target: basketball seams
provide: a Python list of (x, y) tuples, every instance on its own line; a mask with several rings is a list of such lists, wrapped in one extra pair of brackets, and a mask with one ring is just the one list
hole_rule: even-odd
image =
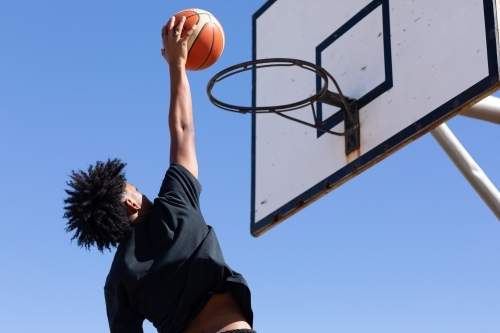
[(206, 12), (208, 11), (203, 10), (203, 13), (209, 16), (210, 16), (210, 13)]
[(193, 12), (193, 14), (186, 16), (187, 15), (182, 15), (186, 17), (186, 20), (191, 17), (196, 16), (198, 16), (198, 18), (196, 22), (197, 25), (200, 19), (199, 14), (199, 13), (195, 12), (197, 11), (189, 10), (185, 10), (187, 11), (182, 11), (175, 14), (176, 17), (177, 15), (182, 13), (191, 12), (189, 11)]
[[(217, 52), (220, 56), (222, 54), (224, 47), (224, 35), (222, 30), (221, 27), (213, 22), (212, 27), (213, 38), (212, 39), (211, 52), (214, 50), (215, 44), (217, 40), (216, 36), (220, 36), (221, 38), (221, 40), (220, 51), (215, 51), (213, 52)], [(216, 29), (220, 29), (219, 30), (217, 33)], [(212, 53), (210, 53), (208, 59), (207, 57), (207, 61), (211, 54)], [(215, 62), (218, 58), (214, 60)]]
[(225, 35), (224, 30), (222, 26), (218, 20), (214, 17), (214, 22), (216, 26), (217, 26), (220, 31), (219, 31), (222, 38), (222, 47), (221, 52), (223, 51), (225, 44)]
[(194, 14), (187, 16), (185, 16), (186, 18), (187, 19), (193, 16), (198, 16), (198, 22), (199, 20), (199, 14), (195, 13)]
[(222, 48), (224, 48), (225, 42), (225, 37), (224, 30), (222, 26), (219, 21), (218, 21), (214, 15), (206, 11), (205, 12), (209, 17), (211, 22), (213, 22), (219, 29), (221, 33), (223, 46)]
[[(198, 13), (198, 16), (197, 27), (194, 32), (193, 35), (197, 35), (195, 39), (191, 39), (191, 37), (188, 41), (188, 51), (190, 51), (192, 46), (195, 42), (202, 32), (205, 25), (206, 25), (206, 21), (204, 13)], [(198, 23), (202, 22), (201, 23), (201, 24)]]
[[(193, 32), (194, 35), (198, 36), (199, 32), (200, 33), (202, 26), (199, 25), (201, 18), (199, 13), (196, 13), (196, 14), (198, 17), (195, 24), (196, 24), (196, 28)], [(188, 51), (191, 50), (191, 46), (193, 46), (193, 44), (196, 39), (192, 40), (194, 39), (189, 38), (188, 41)]]
[(225, 41), (225, 35), (224, 30), (222, 26), (219, 21), (214, 17), (216, 16), (211, 15), (212, 21), (220, 30), (223, 42), (223, 47), (224, 49)]
[(190, 38), (190, 40), (192, 40), (191, 44), (188, 49), (188, 55), (189, 55), (191, 48), (192, 45), (194, 44), (201, 34), (204, 28), (204, 25), (198, 28), (200, 29), (196, 35), (196, 37), (194, 39)]
[[(205, 60), (203, 62), (197, 69), (197, 70), (201, 69), (205, 65), (207, 61), (210, 57), (213, 47), (215, 39), (215, 31), (214, 26), (215, 25), (211, 24), (210, 25), (212, 32), (212, 38), (210, 48), (209, 47), (209, 52), (207, 52), (207, 56)], [(206, 27), (209, 24), (205, 24)]]
[(199, 23), (201, 19), (200, 15), (198, 13), (198, 18), (197, 23), (196, 21), (197, 26), (194, 32), (192, 34), (198, 36), (194, 39), (190, 38), (188, 40), (188, 51), (189, 51), (197, 38), (201, 32), (203, 25), (200, 25)]
[(224, 41), (223, 34), (219, 26), (213, 22), (211, 23), (212, 30), (212, 42), (210, 48), (211, 49), (205, 62), (199, 69), (204, 69), (210, 66), (218, 60), (223, 51), (224, 47)]

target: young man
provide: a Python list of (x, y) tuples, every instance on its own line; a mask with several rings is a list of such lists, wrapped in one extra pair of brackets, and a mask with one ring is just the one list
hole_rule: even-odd
[(148, 318), (161, 333), (178, 333), (255, 332), (251, 329), (253, 318), (249, 289), (244, 278), (225, 263), (214, 230), (206, 225), (200, 211), (199, 198), (201, 187), (197, 180), (198, 168), (195, 150), (192, 105), (189, 85), (185, 70), (187, 54), (187, 41), (194, 28), (181, 38), (185, 17), (177, 24), (172, 17), (162, 30), (163, 47), (162, 55), (169, 64), (171, 87), (170, 111), (168, 119), (171, 137), (170, 156), (170, 165), (157, 197), (152, 203), (131, 184), (127, 184), (123, 172), (125, 164), (116, 159), (90, 166), (87, 172), (81, 171), (73, 172), (68, 185), (71, 189), (66, 190), (68, 197), (65, 201), (65, 216), (68, 220), (66, 231), (75, 233), (72, 239), (77, 239), (78, 245), (88, 248), (95, 244), (101, 252), (105, 248), (118, 246), (104, 289), (109, 324), (111, 333), (141, 333), (143, 320)]

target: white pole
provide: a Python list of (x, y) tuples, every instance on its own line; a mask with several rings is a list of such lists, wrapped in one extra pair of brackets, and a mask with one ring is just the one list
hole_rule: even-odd
[(488, 96), (470, 108), (460, 113), (460, 115), (482, 120), (500, 124), (500, 98), (495, 97), (491, 96)]
[(445, 123), (430, 132), (471, 185), (500, 221), (500, 193), (479, 166), (468, 153), (451, 131)]

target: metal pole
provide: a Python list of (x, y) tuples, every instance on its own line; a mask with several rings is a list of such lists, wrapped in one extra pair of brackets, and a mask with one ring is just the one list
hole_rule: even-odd
[(433, 136), (475, 190), (500, 221), (500, 193), (479, 166), (468, 153), (451, 131), (445, 123), (430, 132)]
[(485, 98), (470, 108), (460, 113), (460, 115), (472, 118), (478, 119), (495, 123), (500, 125), (500, 98), (490, 96)]

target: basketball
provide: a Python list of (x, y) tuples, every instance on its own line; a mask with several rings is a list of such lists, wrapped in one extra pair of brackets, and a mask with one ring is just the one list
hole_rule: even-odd
[(225, 42), (225, 38), (223, 28), (217, 19), (210, 13), (201, 9), (187, 9), (174, 14), (176, 26), (181, 20), (183, 16), (187, 17), (180, 37), (184, 37), (186, 33), (194, 24), (198, 25), (188, 41), (188, 56), (186, 66), (186, 70), (200, 70), (208, 68), (218, 60), (222, 53)]

